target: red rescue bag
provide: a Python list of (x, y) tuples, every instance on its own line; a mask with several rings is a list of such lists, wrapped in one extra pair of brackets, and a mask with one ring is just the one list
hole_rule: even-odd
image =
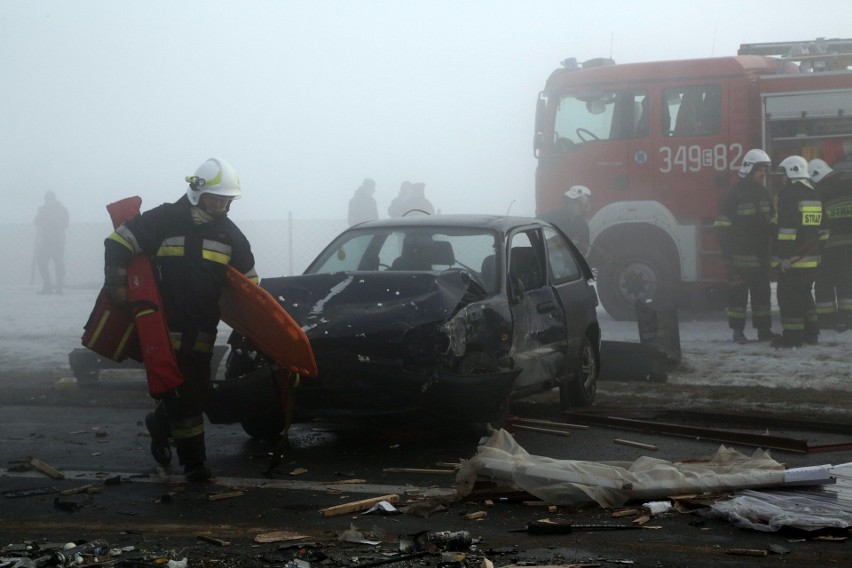
[[(183, 379), (178, 367), (165, 319), (161, 309), (161, 302), (150, 259), (144, 255), (135, 255), (128, 268), (127, 287), (132, 314), (113, 306), (102, 292), (90, 317), (83, 338), (83, 344), (101, 355), (117, 361), (130, 357), (143, 361), (146, 371), (149, 393), (155, 397), (174, 389), (182, 383)], [(115, 228), (140, 213), (141, 198), (134, 196), (108, 205), (107, 208)]]

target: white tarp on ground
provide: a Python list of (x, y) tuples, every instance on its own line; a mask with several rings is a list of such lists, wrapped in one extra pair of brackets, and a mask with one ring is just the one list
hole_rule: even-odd
[(815, 530), (828, 527), (837, 528), (847, 528), (852, 525), (852, 512), (843, 510), (835, 503), (829, 503), (812, 495), (783, 492), (763, 492), (747, 490), (737, 494), (732, 498), (712, 505), (711, 510), (712, 514), (726, 519), (737, 526), (765, 532), (775, 532), (786, 526), (806, 530)]
[(777, 531), (785, 527), (790, 527), (805, 530), (815, 530), (828, 527), (837, 528), (849, 528), (852, 524), (852, 463), (831, 466), (830, 474), (837, 482), (825, 486), (783, 491), (769, 491), (763, 492), (748, 490), (740, 492), (731, 499), (714, 504), (711, 508), (712, 514), (722, 517), (740, 527), (767, 532)]
[(573, 506), (593, 502), (603, 507), (618, 507), (629, 501), (655, 499), (682, 494), (780, 486), (785, 480), (785, 467), (770, 457), (766, 450), (756, 450), (751, 458), (722, 445), (714, 456), (681, 462), (671, 462), (649, 457), (641, 457), (633, 462), (594, 462), (556, 459), (528, 454), (506, 430), (497, 430), (489, 437), (482, 440), (474, 458), (464, 462), (457, 475), (456, 484), (460, 496), (467, 496), (480, 476), (507, 482), (547, 502), (564, 506)]

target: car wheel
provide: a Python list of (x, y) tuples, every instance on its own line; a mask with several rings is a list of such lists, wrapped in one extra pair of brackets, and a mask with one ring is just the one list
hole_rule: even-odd
[(670, 299), (676, 290), (678, 279), (677, 271), (673, 261), (663, 252), (657, 250), (629, 248), (617, 250), (600, 266), (597, 281), (597, 288), (603, 307), (612, 318), (618, 321), (636, 320), (635, 305), (637, 300)]
[(245, 417), (241, 418), (241, 424), (245, 432), (250, 436), (254, 438), (265, 439), (273, 439), (279, 437), (285, 426), (285, 418), (283, 410), (264, 414)]
[(599, 374), (600, 364), (599, 352), (588, 337), (584, 337), (577, 359), (572, 358), (568, 365), (573, 365), (574, 368), (566, 368), (566, 372), (559, 383), (560, 410), (567, 410), (572, 407), (583, 407), (591, 405), (594, 401)]

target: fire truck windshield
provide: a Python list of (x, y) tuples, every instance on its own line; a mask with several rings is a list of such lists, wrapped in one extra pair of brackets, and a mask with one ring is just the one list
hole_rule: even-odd
[(642, 90), (627, 90), (603, 93), (562, 95), (559, 99), (556, 109), (554, 123), (554, 142), (557, 148), (568, 150), (575, 145), (600, 140), (635, 138), (647, 135), (648, 127), (646, 103), (647, 99), (647, 92)]

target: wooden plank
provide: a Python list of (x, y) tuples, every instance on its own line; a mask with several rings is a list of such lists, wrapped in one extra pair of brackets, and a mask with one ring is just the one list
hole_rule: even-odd
[(550, 429), (538, 427), (519, 425), (521, 424), (516, 424), (512, 427), (517, 430), (523, 430), (532, 431), (551, 434), (568, 437), (571, 433), (567, 431)]
[(387, 501), (393, 505), (399, 502), (399, 494), (391, 494), (381, 496), (352, 502), (326, 508), (319, 510), (322, 515), (328, 517), (363, 511), (368, 509), (380, 501)]
[(627, 446), (650, 450), (659, 450), (658, 446), (655, 445), (642, 443), (623, 439), (614, 439), (614, 443)]
[(54, 479), (58, 480), (62, 480), (65, 476), (60, 471), (37, 458), (31, 457), (29, 462), (32, 467)]
[(416, 468), (395, 467), (383, 468), (383, 472), (396, 473), (406, 473), (429, 474), (449, 475), (455, 473), (455, 470), (445, 469)]
[(516, 424), (520, 423), (531, 424), (535, 424), (547, 426), (555, 426), (563, 428), (577, 429), (582, 430), (587, 430), (591, 427), (584, 425), (560, 422), (539, 419), (523, 418), (517, 418), (511, 423)]

